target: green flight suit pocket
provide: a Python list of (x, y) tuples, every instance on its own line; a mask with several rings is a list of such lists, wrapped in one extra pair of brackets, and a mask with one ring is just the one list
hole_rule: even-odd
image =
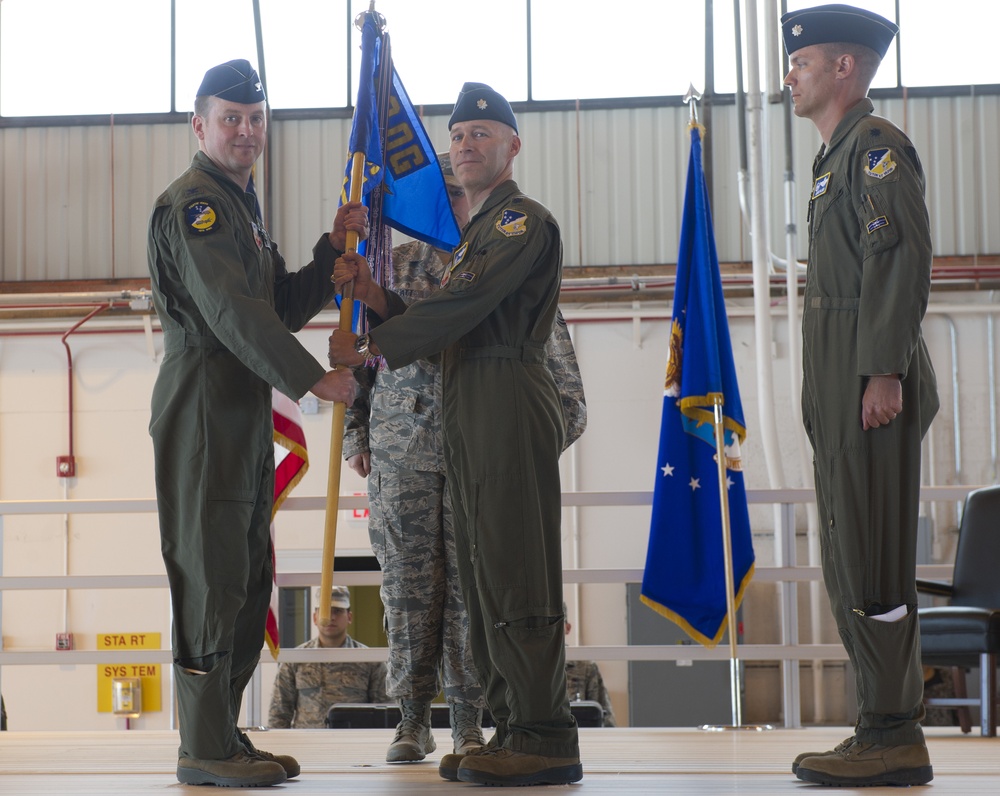
[(859, 696), (862, 704), (858, 706), (864, 713), (906, 715), (920, 706), (923, 692), (923, 685), (919, 660), (913, 661), (919, 655), (917, 611), (913, 609), (905, 618), (895, 622), (884, 622), (849, 611), (847, 615), (847, 627), (842, 633), (847, 636), (844, 643), (855, 651), (855, 663), (858, 669)]
[(869, 186), (857, 210), (860, 227), (859, 231), (863, 255), (865, 259), (890, 249), (898, 243), (897, 220), (891, 212), (879, 187)]

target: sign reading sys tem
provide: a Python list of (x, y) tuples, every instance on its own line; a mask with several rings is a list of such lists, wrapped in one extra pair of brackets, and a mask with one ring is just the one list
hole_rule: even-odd
[[(161, 665), (157, 663), (107, 663), (97, 665), (98, 712), (112, 712), (112, 683), (115, 678), (140, 678), (142, 686), (142, 712), (161, 711)], [(106, 633), (97, 635), (97, 650), (110, 652), (140, 649), (160, 650), (161, 646), (161, 633)]]

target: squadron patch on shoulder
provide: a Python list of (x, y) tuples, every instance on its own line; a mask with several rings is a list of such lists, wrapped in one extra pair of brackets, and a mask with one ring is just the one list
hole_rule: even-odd
[(866, 227), (868, 234), (871, 234), (879, 229), (889, 225), (889, 221), (886, 216), (881, 216), (869, 222)]
[(827, 172), (826, 174), (822, 175), (815, 180), (813, 188), (812, 197), (814, 199), (826, 193), (829, 187), (832, 172)]
[(882, 179), (895, 171), (897, 164), (892, 159), (891, 149), (886, 148), (869, 149), (866, 155), (865, 173), (872, 178)]
[(526, 233), (527, 229), (526, 225), (527, 217), (525, 213), (508, 208), (504, 210), (496, 225), (496, 229), (508, 237), (520, 236)]
[(207, 233), (213, 231), (217, 225), (217, 216), (215, 211), (205, 200), (199, 200), (189, 204), (185, 209), (185, 216), (186, 222), (192, 231), (199, 233)]

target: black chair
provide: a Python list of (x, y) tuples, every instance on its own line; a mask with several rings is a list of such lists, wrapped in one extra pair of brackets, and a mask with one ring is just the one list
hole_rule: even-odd
[[(1000, 650), (1000, 485), (973, 490), (966, 498), (957, 545), (952, 584), (917, 579), (917, 591), (948, 597), (950, 604), (918, 609), (921, 638), (921, 655), (924, 666), (953, 667), (956, 698), (924, 698), (927, 706), (959, 709), (979, 705), (982, 736), (995, 737), (997, 728), (997, 667)], [(965, 689), (965, 670), (976, 667), (980, 669), (980, 699), (968, 698)], [(963, 733), (971, 729), (968, 719), (962, 719)]]
[[(361, 728), (365, 729), (382, 728), (395, 728), (400, 721), (401, 713), (397, 704), (376, 704), (338, 703), (329, 708), (325, 721), (325, 727), (333, 729)], [(602, 727), (604, 722), (602, 706), (597, 701), (570, 701), (570, 709), (579, 727)], [(431, 727), (437, 729), (450, 727), (449, 709), (446, 703), (431, 703)], [(482, 726), (491, 729), (495, 724), (488, 709), (484, 711)]]

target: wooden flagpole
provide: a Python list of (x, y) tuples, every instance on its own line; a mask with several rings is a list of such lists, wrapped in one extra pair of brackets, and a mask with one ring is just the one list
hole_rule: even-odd
[[(327, 498), (321, 571), (320, 600), (318, 605), (320, 623), (329, 621), (331, 608), (329, 596), (332, 591), (334, 567), (344, 433), (344, 424), (347, 405), (343, 402), (335, 402), (331, 428), (330, 462), (328, 471)], [(362, 200), (363, 174), (365, 163), (365, 152), (355, 152), (352, 161), (349, 198), (352, 203)], [(342, 291), (339, 318), (339, 330), (352, 331), (354, 309), (353, 290), (353, 281), (345, 284)], [(346, 240), (346, 251), (356, 252), (359, 244), (359, 233), (348, 230)]]
[(730, 517), (728, 495), (728, 483), (724, 436), (723, 395), (713, 395), (716, 456), (719, 481), (723, 542), (728, 632), (730, 651), (730, 674), (732, 717), (734, 727), (740, 727), (742, 723), (741, 687), (739, 673), (739, 663), (737, 645), (737, 628), (735, 604), (735, 592), (733, 580), (733, 562)]

